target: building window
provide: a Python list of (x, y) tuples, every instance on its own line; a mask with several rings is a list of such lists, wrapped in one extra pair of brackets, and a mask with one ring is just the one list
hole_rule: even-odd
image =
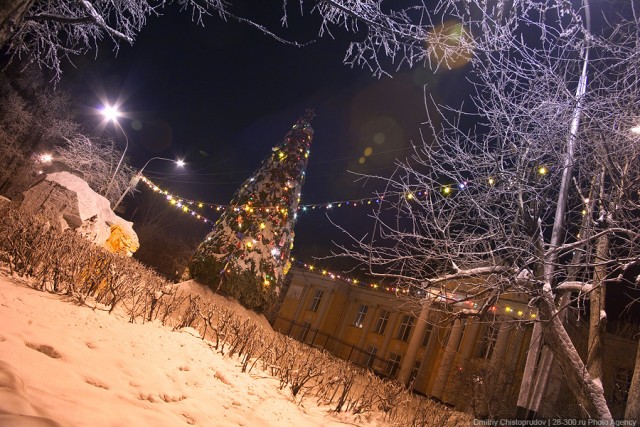
[(374, 329), (374, 332), (379, 334), (383, 336), (390, 316), (390, 312), (386, 310), (381, 310), (380, 315), (376, 322)]
[(421, 362), (420, 361), (416, 361), (412, 370), (409, 380), (409, 384), (412, 384), (415, 380), (417, 377), (421, 364)]
[(405, 315), (399, 328), (396, 339), (407, 342), (412, 328), (414, 324), (414, 317), (407, 315)]
[(378, 348), (369, 345), (365, 354), (365, 366), (371, 369), (375, 361)]
[(490, 324), (486, 325), (484, 332), (481, 334), (479, 342), (477, 346), (477, 350), (475, 356), (479, 358), (489, 359), (492, 356), (500, 329), (500, 323), (496, 324)]
[(318, 309), (324, 292), (323, 291), (318, 289), (319, 290), (316, 290), (314, 295), (311, 301), (310, 302), (308, 309), (313, 312), (317, 312)]
[(426, 347), (429, 341), (433, 329), (433, 325), (431, 324), (427, 324), (426, 326), (425, 333), (422, 340), (421, 345), (421, 347)]
[(359, 309), (356, 315), (354, 322), (354, 326), (360, 328), (364, 327), (363, 326), (364, 320), (368, 310), (368, 306), (366, 305), (360, 305)]
[(396, 375), (399, 368), (401, 359), (401, 355), (396, 354), (394, 353), (390, 353), (389, 355), (389, 359), (386, 366), (385, 373), (388, 377), (392, 378)]
[(302, 327), (300, 339), (300, 341), (305, 342), (306, 340), (311, 327), (311, 324), (308, 322), (303, 322)]
[(623, 368), (618, 368), (616, 372), (614, 387), (612, 395), (612, 403), (618, 405), (625, 405), (627, 402), (628, 394), (633, 374), (632, 370)]

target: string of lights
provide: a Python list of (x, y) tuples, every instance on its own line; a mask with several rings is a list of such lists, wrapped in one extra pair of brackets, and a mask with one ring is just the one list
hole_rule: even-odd
[[(391, 286), (384, 286), (377, 283), (369, 283), (338, 274), (300, 261), (296, 261), (292, 257), (292, 262), (298, 267), (327, 277), (333, 280), (341, 280), (353, 286), (362, 287), (397, 295), (395, 296), (405, 296), (410, 294), (410, 289)], [(424, 290), (411, 291), (413, 293), (420, 297), (432, 299), (436, 302), (455, 305), (460, 308), (466, 310), (478, 310), (479, 304), (469, 299), (468, 295), (456, 292), (444, 291), (437, 289), (428, 289)], [(521, 307), (517, 307), (507, 304), (497, 304), (490, 307), (489, 310), (494, 315), (502, 314), (517, 318), (523, 319), (528, 317), (532, 319), (536, 318), (536, 313), (530, 309), (526, 312)]]
[[(140, 179), (155, 192), (164, 195), (169, 203), (195, 219), (208, 223), (214, 222), (193, 209), (193, 207), (200, 208), (209, 207), (221, 212), (230, 207), (230, 205), (212, 204), (180, 197), (172, 194), (156, 185), (150, 180), (144, 176)], [(333, 280), (340, 280), (354, 286), (367, 288), (401, 296), (406, 296), (410, 293), (409, 289), (392, 286), (386, 286), (371, 282), (370, 283), (329, 271), (310, 264), (297, 261), (293, 258), (292, 259), (296, 266), (327, 277)], [(468, 300), (466, 295), (454, 293), (443, 293), (439, 291), (427, 290), (428, 291), (418, 290), (417, 294), (422, 297), (430, 297), (439, 302), (458, 305), (467, 310), (477, 309), (478, 304)], [(385, 197), (381, 196), (377, 198), (354, 199), (325, 203), (302, 205), (298, 209), (303, 211), (317, 209), (329, 209), (333, 207), (370, 205), (380, 203)], [(526, 318), (523, 310), (516, 309), (509, 306), (493, 305), (489, 310), (494, 314), (503, 314), (518, 318)], [(256, 207), (244, 206), (243, 209), (234, 206), (234, 210), (244, 210), (252, 213), (256, 209), (276, 209), (282, 215), (287, 215), (286, 209), (281, 209), (277, 207)], [(401, 193), (397, 192), (386, 195), (401, 196), (410, 200), (414, 198), (414, 193)], [(451, 186), (443, 186), (442, 193), (449, 194), (448, 188), (452, 191)], [(463, 190), (469, 183), (465, 182), (459, 185), (458, 189)], [(535, 319), (536, 313), (530, 312), (526, 315)], [(419, 197), (423, 195), (421, 191), (415, 193)], [(493, 181), (489, 179), (489, 185), (494, 185)], [(538, 172), (544, 175), (547, 170)]]
[[(336, 208), (349, 207), (368, 206), (380, 204), (383, 200), (398, 197), (410, 200), (422, 197), (429, 192), (426, 190), (414, 190), (416, 191), (394, 192), (390, 192), (375, 197), (340, 200), (320, 203), (302, 204), (298, 206), (297, 211), (307, 212), (311, 210), (331, 209)], [(142, 181), (146, 184), (154, 191), (165, 195), (168, 201), (172, 204), (183, 209), (184, 212), (194, 212), (189, 206), (196, 207), (200, 209), (207, 208), (213, 209), (218, 212), (224, 211), (230, 207), (229, 205), (200, 201), (174, 195), (167, 190), (163, 189), (148, 178), (143, 176)], [(455, 185), (453, 184), (445, 184), (441, 185), (439, 191), (446, 196), (452, 195), (456, 191), (462, 191), (468, 188), (472, 183), (468, 181), (463, 181)], [(535, 171), (540, 175), (547, 175), (548, 169), (544, 166), (540, 166)], [(250, 209), (280, 209), (280, 206), (254, 206)], [(490, 177), (486, 179), (486, 185), (491, 186), (496, 185), (497, 181), (494, 177)], [(233, 209), (240, 209), (238, 206)], [(194, 216), (198, 215), (197, 211)], [(199, 215), (205, 220), (207, 219)]]

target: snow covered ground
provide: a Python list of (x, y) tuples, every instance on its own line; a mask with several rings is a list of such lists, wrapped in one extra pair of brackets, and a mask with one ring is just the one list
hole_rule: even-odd
[(78, 306), (58, 296), (33, 290), (18, 280), (0, 274), (0, 427), (83, 426), (246, 426), (306, 426), (385, 425), (381, 420), (355, 421), (351, 415), (331, 415), (326, 408), (311, 406), (311, 398), (302, 408), (292, 401), (288, 390), (277, 390), (277, 380), (254, 370), (251, 374), (241, 373), (239, 363), (213, 352), (206, 343), (188, 330), (177, 332), (155, 324), (131, 324), (117, 315)]

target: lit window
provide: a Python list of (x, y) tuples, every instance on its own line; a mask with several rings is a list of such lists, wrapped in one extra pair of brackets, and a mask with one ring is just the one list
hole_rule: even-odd
[(356, 315), (354, 322), (354, 326), (360, 328), (362, 328), (366, 314), (368, 310), (368, 306), (366, 305), (360, 305), (359, 309)]

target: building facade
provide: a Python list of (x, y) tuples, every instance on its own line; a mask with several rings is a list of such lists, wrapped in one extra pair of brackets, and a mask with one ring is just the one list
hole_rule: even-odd
[[(371, 370), (380, 376), (399, 380), (417, 392), (479, 416), (496, 417), (513, 415), (532, 333), (535, 315), (520, 295), (505, 295), (490, 309), (491, 319), (482, 321), (472, 315), (478, 307), (474, 301), (466, 298), (465, 289), (479, 284), (449, 282), (444, 289), (419, 298), (407, 298), (403, 292), (387, 292), (372, 287), (347, 282), (324, 272), (317, 272), (295, 267), (291, 284), (274, 324), (274, 329), (317, 348), (323, 349), (341, 358)], [(624, 401), (624, 390), (620, 390), (620, 381), (611, 380), (610, 388), (605, 381), (605, 392), (616, 393), (615, 402)], [(546, 412), (552, 416), (554, 405), (547, 405)], [(615, 346), (630, 345), (617, 339)], [(628, 372), (628, 362), (619, 362)], [(610, 370), (615, 373), (623, 372), (611, 366)], [(564, 406), (567, 394), (563, 392)]]

